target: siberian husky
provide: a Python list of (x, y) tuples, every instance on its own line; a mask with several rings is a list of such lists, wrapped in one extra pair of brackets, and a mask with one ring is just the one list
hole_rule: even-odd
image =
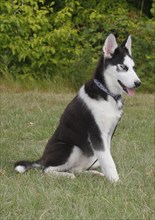
[[(77, 95), (69, 104), (62, 115), (58, 126), (52, 137), (50, 138), (40, 159), (34, 162), (26, 161), (20, 161), (15, 164), (15, 170), (20, 173), (22, 173), (31, 168), (41, 167), (45, 173), (55, 176), (66, 176), (70, 178), (75, 178), (75, 174), (83, 171), (96, 173), (102, 176), (104, 175), (112, 182), (117, 182), (119, 178), (115, 163), (112, 157), (110, 149), (111, 141), (112, 137), (123, 112), (123, 101), (122, 94), (126, 93), (130, 96), (134, 96), (134, 89), (140, 86), (141, 82), (134, 70), (134, 63), (131, 52), (131, 36), (129, 36), (121, 46), (118, 46), (114, 35), (110, 34), (106, 39), (103, 48), (103, 52), (97, 66), (92, 79), (86, 82), (80, 89)], [(94, 171), (99, 165), (101, 168), (102, 172)]]

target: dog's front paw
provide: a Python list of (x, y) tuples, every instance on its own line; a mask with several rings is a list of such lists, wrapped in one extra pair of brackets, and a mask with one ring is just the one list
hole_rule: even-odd
[(118, 174), (116, 169), (111, 169), (105, 174), (109, 181), (113, 183), (114, 183), (118, 182), (119, 178)]

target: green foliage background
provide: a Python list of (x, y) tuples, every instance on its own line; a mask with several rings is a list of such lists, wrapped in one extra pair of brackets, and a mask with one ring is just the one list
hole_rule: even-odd
[(148, 13), (148, 7), (144, 4), (145, 0), (136, 0), (137, 6), (131, 1), (121, 0), (91, 0), (87, 1), (81, 0), (55, 0), (51, 1), (45, 0), (15, 0), (9, 1), (1, 0), (1, 13), (0, 17), (1, 23), (0, 48), (0, 59), (1, 63), (0, 68), (1, 78), (6, 78), (11, 77), (16, 80), (28, 81), (49, 79), (53, 82), (64, 82), (76, 89), (87, 79), (90, 77), (93, 70), (102, 51), (102, 46), (107, 35), (112, 32), (118, 36), (118, 42), (121, 42), (130, 33), (133, 39), (133, 53), (137, 66), (137, 71), (143, 83), (142, 87), (144, 91), (153, 91), (153, 85), (155, 80), (154, 67), (154, 48), (155, 44), (154, 35), (154, 30), (155, 2), (149, 1), (150, 7)]

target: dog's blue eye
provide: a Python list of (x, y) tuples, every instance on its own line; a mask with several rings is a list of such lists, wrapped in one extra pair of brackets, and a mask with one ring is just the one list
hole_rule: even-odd
[(125, 71), (128, 71), (128, 67), (125, 65), (120, 65), (121, 69)]
[(123, 64), (119, 64), (118, 66), (117, 64), (117, 70), (120, 71), (128, 71), (128, 67), (127, 66)]

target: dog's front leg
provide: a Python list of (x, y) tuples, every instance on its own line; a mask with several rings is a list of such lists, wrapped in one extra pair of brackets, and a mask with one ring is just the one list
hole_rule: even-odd
[(120, 179), (119, 178), (116, 168), (114, 161), (111, 155), (110, 150), (109, 148), (107, 139), (103, 139), (103, 149), (101, 150), (95, 150), (95, 153), (97, 157), (101, 167), (102, 171), (107, 178), (112, 182), (116, 182)]

